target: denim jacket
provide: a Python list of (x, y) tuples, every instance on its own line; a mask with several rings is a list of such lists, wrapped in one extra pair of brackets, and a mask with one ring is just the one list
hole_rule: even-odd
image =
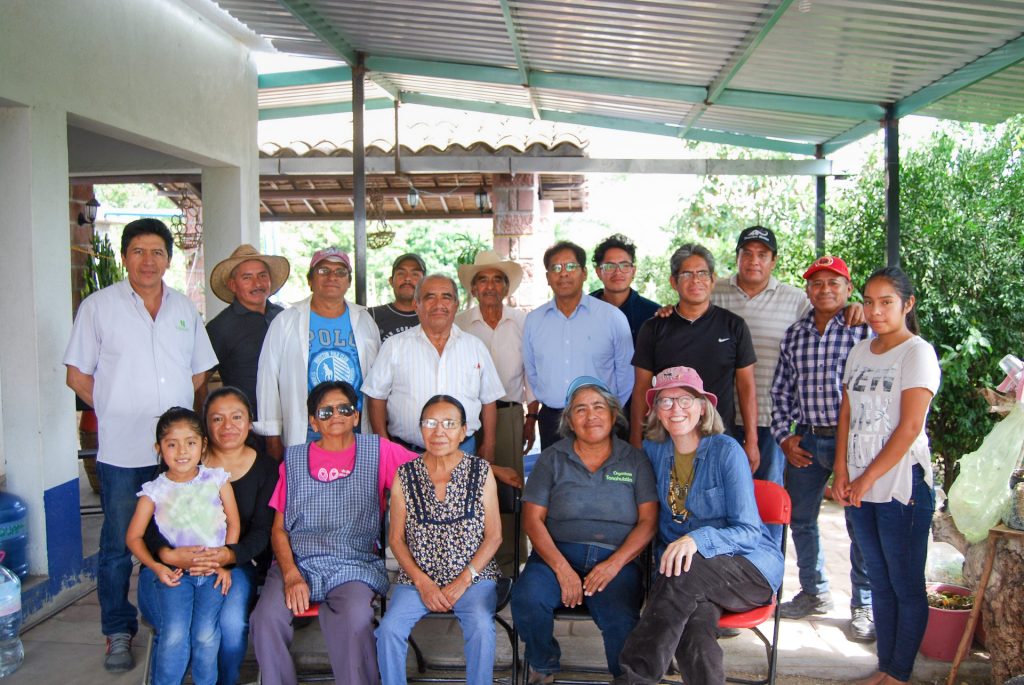
[(754, 496), (753, 483), (746, 454), (734, 439), (725, 435), (714, 435), (701, 438), (695, 458), (693, 482), (686, 503), (690, 516), (683, 522), (674, 520), (668, 504), (668, 490), (675, 452), (671, 439), (660, 443), (644, 440), (643, 446), (655, 472), (660, 503), (657, 544), (659, 558), (667, 544), (687, 534), (695, 541), (699, 552), (706, 558), (722, 555), (740, 555), (748, 559), (761, 573), (775, 591), (780, 586), (784, 571), (784, 559), (778, 546), (774, 543), (766, 526), (761, 522)]

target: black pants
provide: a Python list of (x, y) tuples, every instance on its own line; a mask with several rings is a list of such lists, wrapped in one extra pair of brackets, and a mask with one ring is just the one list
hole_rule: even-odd
[(745, 558), (736, 556), (718, 556), (708, 559), (698, 554), (693, 557), (690, 570), (675, 578), (658, 574), (640, 620), (627, 639), (620, 657), (621, 674), (614, 682), (621, 685), (642, 685), (658, 683), (667, 671), (671, 658), (675, 654), (686, 685), (720, 685), (726, 682), (722, 651), (718, 643), (718, 622), (723, 610), (734, 612), (746, 611), (770, 603), (773, 593), (769, 584), (753, 564)]
[(559, 408), (550, 408), (546, 406), (542, 406), (538, 414), (538, 425), (541, 450), (544, 450), (562, 438), (558, 433), (558, 426), (563, 409)]

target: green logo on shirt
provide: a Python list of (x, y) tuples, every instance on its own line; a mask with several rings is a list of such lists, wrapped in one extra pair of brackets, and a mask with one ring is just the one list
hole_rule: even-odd
[(634, 475), (632, 472), (622, 471), (613, 471), (605, 475), (606, 481), (632, 484), (634, 481)]
[(183, 319), (178, 322), (177, 326), (179, 330), (183, 331), (187, 331), (188, 330), (188, 326), (185, 320), (184, 321)]

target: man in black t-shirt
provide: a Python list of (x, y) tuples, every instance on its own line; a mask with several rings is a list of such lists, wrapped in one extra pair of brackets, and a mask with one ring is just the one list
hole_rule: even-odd
[(396, 334), (417, 326), (419, 322), (414, 298), (416, 286), (423, 277), (426, 271), (425, 263), (418, 254), (408, 253), (399, 256), (393, 263), (392, 274), (388, 281), (394, 292), (394, 302), (368, 308), (368, 312), (378, 326), (381, 342)]
[(705, 387), (719, 398), (718, 409), (727, 428), (735, 423), (734, 389), (739, 398), (739, 407), (745, 426), (750, 426), (744, 447), (753, 472), (759, 463), (756, 429), (757, 408), (753, 370), (756, 357), (748, 327), (741, 317), (712, 304), (710, 299), (714, 284), (714, 258), (704, 246), (689, 243), (681, 246), (672, 256), (670, 282), (679, 295), (679, 301), (669, 316), (651, 318), (643, 324), (637, 336), (632, 364), (636, 370), (632, 401), (630, 439), (635, 446), (640, 447), (647, 408), (645, 396), (655, 374), (668, 367), (687, 366), (694, 368), (705, 382)]

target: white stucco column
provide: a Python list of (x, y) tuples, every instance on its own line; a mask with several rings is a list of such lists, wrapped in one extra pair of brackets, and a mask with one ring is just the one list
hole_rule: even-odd
[(61, 363), (72, 325), (67, 199), (69, 191), (66, 111), (44, 106), (28, 108), (0, 107), (0, 238), (4, 247), (4, 266), (0, 271), (0, 307), (5, 323), (0, 329), (0, 401), (2, 405), (3, 457), (6, 463), (7, 490), (23, 499), (28, 507), (30, 544), (29, 559), (31, 573), (54, 575), (59, 556), (60, 574), (77, 572), (81, 565), (81, 537), (78, 507), (78, 468), (74, 402), (65, 382), (65, 368)]
[(209, 273), (217, 263), (226, 258), (242, 243), (249, 243), (260, 250), (260, 238), (258, 200), (258, 171), (233, 167), (203, 167), (202, 173), (203, 243), (206, 272), (206, 319), (210, 319), (226, 306), (209, 289)]

